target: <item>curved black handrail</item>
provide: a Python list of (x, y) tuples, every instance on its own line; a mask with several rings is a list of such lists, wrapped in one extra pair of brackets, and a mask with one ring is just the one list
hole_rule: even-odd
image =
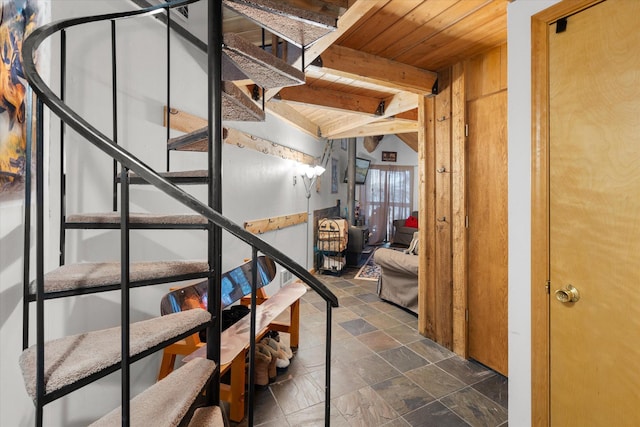
[(333, 307), (338, 307), (338, 299), (327, 287), (303, 267), (288, 256), (255, 235), (247, 231), (158, 174), (150, 167), (102, 133), (65, 104), (49, 87), (41, 77), (35, 66), (34, 55), (37, 49), (44, 40), (58, 31), (81, 24), (100, 21), (125, 19), (135, 16), (151, 15), (170, 7), (190, 4), (199, 0), (183, 0), (134, 11), (122, 12), (62, 20), (44, 25), (36, 29), (24, 40), (23, 47), (24, 74), (41, 101), (65, 123), (101, 150), (160, 190), (227, 231), (231, 234), (272, 258), (306, 283)]

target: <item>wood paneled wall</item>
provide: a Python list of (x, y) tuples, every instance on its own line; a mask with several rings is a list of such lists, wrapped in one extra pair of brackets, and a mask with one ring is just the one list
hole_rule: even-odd
[(419, 222), (428, 226), (421, 228), (420, 245), (419, 252), (421, 256), (419, 274), (419, 303), (420, 307), (419, 332), (448, 348), (453, 348), (453, 312), (452, 308), (453, 294), (452, 261), (452, 161), (451, 157), (452, 125), (455, 120), (452, 111), (452, 98), (451, 69), (438, 71), (438, 82), (439, 92), (437, 96), (425, 98), (419, 106), (419, 140), (424, 142), (419, 144), (420, 182), (420, 197)]
[[(439, 93), (435, 96), (421, 98), (419, 105), (418, 157), (419, 167), (419, 222), (428, 226), (420, 228), (420, 238), (419, 303), (420, 307), (419, 328), (420, 333), (463, 356), (467, 357), (467, 294), (466, 179), (465, 154), (466, 102), (507, 89), (506, 44), (475, 57), (438, 72)], [(506, 117), (495, 118), (506, 121)]]

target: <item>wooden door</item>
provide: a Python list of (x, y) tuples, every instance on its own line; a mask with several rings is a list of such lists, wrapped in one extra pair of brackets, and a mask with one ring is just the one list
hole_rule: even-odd
[(508, 317), (507, 308), (508, 284), (507, 161), (507, 92), (503, 90), (467, 103), (469, 130), (467, 145), (467, 159), (468, 175), (467, 194), (469, 225), (468, 236), (468, 356), (507, 376), (508, 372)]
[[(640, 426), (640, 59), (639, 2), (635, 0), (608, 0), (569, 17), (565, 32), (556, 33), (552, 27), (549, 36), (549, 173), (550, 337), (550, 402), (552, 426)], [(556, 290), (567, 292), (570, 284), (580, 293), (577, 302), (560, 302)]]

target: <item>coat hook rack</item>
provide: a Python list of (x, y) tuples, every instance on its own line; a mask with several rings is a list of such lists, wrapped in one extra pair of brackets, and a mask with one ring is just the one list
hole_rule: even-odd
[(446, 168), (443, 166), (435, 171), (438, 173), (443, 173), (447, 172)]
[(441, 222), (446, 222), (446, 216), (444, 216), (436, 219), (438, 220), (436, 221)]

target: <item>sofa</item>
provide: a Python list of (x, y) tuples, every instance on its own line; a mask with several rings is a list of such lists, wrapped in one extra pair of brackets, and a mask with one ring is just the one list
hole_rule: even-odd
[(397, 250), (385, 248), (378, 248), (374, 254), (374, 262), (381, 267), (381, 274), (378, 281), (378, 294), (381, 299), (391, 302), (418, 314), (418, 270), (419, 258), (417, 255), (409, 254)]
[(418, 212), (414, 211), (411, 213), (411, 217), (415, 218), (415, 227), (411, 224), (407, 225), (407, 218), (393, 220), (394, 232), (392, 242), (393, 244), (400, 245), (409, 246), (413, 236), (413, 233), (418, 230), (417, 224)]

